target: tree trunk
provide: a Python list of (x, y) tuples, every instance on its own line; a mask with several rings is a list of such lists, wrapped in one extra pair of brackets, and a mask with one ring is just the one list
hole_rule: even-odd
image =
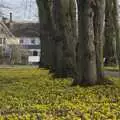
[(53, 31), (54, 33), (53, 28), (52, 22), (51, 9), (51, 1), (47, 0), (36, 0), (38, 7), (39, 14), (40, 26), (40, 31), (41, 47), (41, 55), (40, 66), (49, 68), (54, 69), (54, 46), (55, 48), (54, 44), (55, 46), (54, 42)]
[(119, 67), (120, 70), (120, 29), (119, 20), (119, 16), (118, 12), (119, 14), (118, 9), (118, 1), (117, 0), (113, 0), (113, 5), (114, 11), (113, 9), (114, 15), (113, 13), (114, 17), (113, 16), (114, 20), (113, 19), (115, 28), (116, 42), (116, 48), (117, 56)]
[(75, 51), (76, 41), (76, 8), (76, 4), (74, 0), (65, 0), (67, 1), (61, 0), (54, 0), (53, 3), (53, 7), (54, 25), (56, 33), (56, 66), (56, 74), (64, 76), (72, 75), (74, 72), (75, 67), (76, 63), (75, 57), (76, 57)]
[(62, 18), (62, 16), (60, 12), (61, 7), (60, 0), (53, 0), (53, 20), (55, 32), (55, 53), (56, 51), (55, 56), (55, 73), (61, 75), (59, 74), (64, 74), (61, 72), (63, 72), (62, 68), (63, 64), (63, 49), (62, 51), (63, 45), (63, 38), (64, 40), (63, 33)]
[(93, 26), (94, 12), (92, 6), (91, 7), (92, 3), (89, 1), (91, 0), (77, 0), (78, 8), (78, 14), (79, 30), (79, 36), (78, 41), (79, 43), (77, 52), (78, 56), (77, 65), (77, 74), (76, 76), (73, 84), (84, 84), (91, 85), (96, 84), (97, 80), (97, 76), (96, 63), (96, 55), (94, 41), (95, 41), (94, 36), (94, 24)]
[(116, 62), (116, 58), (115, 55), (116, 57), (115, 52), (116, 52), (115, 49), (115, 41), (116, 43), (115, 38), (115, 31), (114, 27), (113, 14), (113, 1), (111, 0), (106, 0), (106, 4), (105, 15), (105, 37), (104, 52), (104, 57), (106, 58), (105, 65), (111, 65), (112, 60), (113, 58), (115, 63)]
[(92, 7), (93, 7), (94, 13), (94, 38), (95, 46), (96, 56), (96, 60), (97, 76), (97, 82), (101, 82), (103, 79), (103, 43), (104, 27), (105, 21), (104, 23), (105, 17), (105, 0), (95, 0), (95, 1)]

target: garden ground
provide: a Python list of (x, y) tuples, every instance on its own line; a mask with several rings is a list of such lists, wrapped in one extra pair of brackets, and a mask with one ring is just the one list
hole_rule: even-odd
[(73, 87), (71, 86), (72, 82), (72, 79), (70, 78), (67, 79), (53, 78), (51, 74), (49, 74), (49, 71), (44, 69), (30, 68), (1, 68), (0, 71), (0, 120), (81, 120), (79, 119), (86, 120), (119, 120), (120, 118), (120, 83), (119, 78), (107, 77), (114, 82), (112, 83), (114, 84), (95, 85), (97, 86), (85, 87), (79, 86)]

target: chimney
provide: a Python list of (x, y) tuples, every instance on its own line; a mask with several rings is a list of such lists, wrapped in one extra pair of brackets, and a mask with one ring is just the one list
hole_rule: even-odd
[(10, 18), (9, 23), (8, 27), (9, 25), (9, 29), (12, 29), (13, 27), (13, 22), (12, 17), (12, 13), (10, 11), (10, 16), (9, 20)]
[(10, 22), (12, 22), (12, 13), (10, 11)]

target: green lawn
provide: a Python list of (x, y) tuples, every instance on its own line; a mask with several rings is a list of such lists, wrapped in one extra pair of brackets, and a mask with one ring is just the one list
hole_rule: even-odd
[(74, 87), (71, 87), (72, 79), (68, 78), (69, 79), (53, 79), (51, 75), (50, 74), (49, 75), (47, 70), (45, 70), (41, 69), (41, 70), (34, 68), (18, 68), (20, 69), (12, 68), (8, 69), (0, 69), (0, 120), (55, 120), (108, 120), (119, 120), (120, 118), (120, 88), (118, 82), (120, 80), (113, 78), (113, 82), (115, 80), (114, 85), (99, 85), (91, 87), (82, 87), (78, 86)]
[(117, 66), (106, 66), (105, 65), (104, 70), (111, 71), (119, 71), (119, 67)]

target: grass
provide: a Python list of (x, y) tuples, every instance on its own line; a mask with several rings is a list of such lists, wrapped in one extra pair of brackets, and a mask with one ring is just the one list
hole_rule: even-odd
[(119, 71), (119, 67), (117, 66), (106, 66), (105, 65), (104, 70), (111, 71)]
[(0, 120), (55, 120), (108, 120), (119, 120), (120, 118), (120, 90), (119, 83), (117, 78), (109, 78), (113, 80), (115, 84), (111, 85), (98, 85), (90, 87), (82, 87), (78, 86), (74, 87), (71, 87), (72, 80), (71, 78), (65, 79), (53, 79), (51, 74), (49, 74), (48, 70), (32, 68), (16, 68), (12, 68), (8, 69), (7, 68), (3, 69), (0, 69)]

